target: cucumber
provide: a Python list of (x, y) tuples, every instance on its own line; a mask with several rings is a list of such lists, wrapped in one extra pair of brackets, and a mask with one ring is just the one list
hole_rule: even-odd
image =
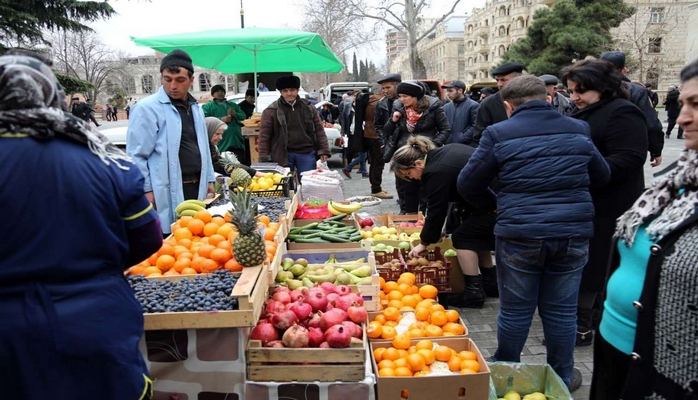
[[(314, 228), (318, 227), (319, 223), (315, 222), (316, 223), (311, 223), (303, 226), (301, 227), (296, 227), (299, 228), (300, 228), (301, 231), (310, 229), (314, 229)], [(295, 229), (297, 229), (296, 228), (292, 228)]]
[(322, 235), (321, 233), (321, 238), (330, 242), (337, 243), (351, 243), (351, 241), (350, 240), (343, 237), (327, 233), (323, 233)]
[(334, 221), (338, 221), (343, 219), (347, 217), (349, 215), (345, 213), (343, 213), (329, 218), (327, 218), (322, 222)]
[(317, 228), (323, 230), (323, 231), (327, 231), (335, 228), (334, 225), (332, 225), (324, 223), (321, 223), (317, 225)]
[(294, 240), (294, 242), (299, 243), (330, 243), (330, 241), (325, 240), (322, 238), (309, 238), (311, 239), (305, 238), (301, 238), (303, 239), (298, 239)]
[(351, 236), (350, 235), (349, 240), (352, 242), (357, 242), (361, 240), (362, 239), (362, 235), (360, 234), (355, 234)]

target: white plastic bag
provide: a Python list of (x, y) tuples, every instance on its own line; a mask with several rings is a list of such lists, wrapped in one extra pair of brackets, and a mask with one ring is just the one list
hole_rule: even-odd
[(330, 170), (312, 170), (301, 173), (301, 200), (305, 201), (309, 199), (335, 200), (338, 201), (344, 199), (344, 181), (339, 172)]

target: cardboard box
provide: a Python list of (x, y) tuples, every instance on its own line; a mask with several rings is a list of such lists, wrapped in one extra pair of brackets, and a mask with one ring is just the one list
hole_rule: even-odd
[[(484, 358), (475, 344), (470, 338), (435, 338), (431, 339), (434, 343), (447, 346), (459, 352), (465, 350), (477, 353), (477, 360), (480, 365), (480, 372), (468, 375), (449, 375), (418, 377), (383, 377), (377, 376), (377, 394), (379, 400), (397, 400), (403, 398), (419, 400), (423, 399), (456, 400), (488, 400), (489, 392), (490, 371)], [(373, 353), (374, 349), (382, 347), (392, 347), (390, 342), (370, 342), (371, 354), (374, 373), (378, 375), (377, 367)], [(416, 344), (417, 340), (413, 340), (411, 344)]]
[(568, 400), (573, 399), (567, 387), (562, 380), (548, 364), (533, 364), (494, 362), (489, 365), (491, 372), (490, 391), (489, 400), (496, 400), (504, 395), (507, 391), (514, 390), (522, 396), (535, 392), (540, 392), (546, 395), (547, 399)]

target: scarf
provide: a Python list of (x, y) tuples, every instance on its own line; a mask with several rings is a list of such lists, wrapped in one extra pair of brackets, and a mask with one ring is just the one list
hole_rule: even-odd
[(213, 117), (206, 117), (205, 122), (208, 134), (209, 141), (211, 140), (216, 131), (222, 127), (226, 127), (227, 129), (227, 124), (226, 124), (221, 120), (219, 118)]
[(58, 138), (79, 143), (86, 146), (107, 165), (113, 161), (120, 169), (129, 170), (127, 166), (121, 164), (120, 161), (133, 162), (126, 154), (111, 143), (107, 138), (88, 123), (68, 113), (64, 92), (50, 68), (38, 59), (23, 55), (5, 55), (0, 57), (0, 135), (27, 135), (37, 140), (47, 140)]
[(405, 112), (406, 110), (406, 124), (407, 128), (410, 133), (414, 132), (417, 123), (423, 114), (424, 113), (417, 113), (414, 108), (410, 107), (406, 107)]
[(622, 239), (628, 247), (632, 246), (637, 230), (642, 224), (650, 221), (646, 231), (653, 241), (658, 241), (695, 213), (698, 205), (698, 153), (692, 150), (685, 149), (680, 156), (677, 168), (667, 176), (657, 182), (637, 199), (633, 206), (618, 219), (615, 237)]

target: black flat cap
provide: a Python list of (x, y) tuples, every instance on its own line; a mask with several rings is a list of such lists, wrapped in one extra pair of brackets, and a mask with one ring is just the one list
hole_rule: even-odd
[(543, 80), (546, 86), (551, 85), (557, 85), (559, 82), (557, 77), (553, 75), (549, 74), (545, 74), (538, 77), (542, 80)]
[(520, 73), (524, 70), (525, 66), (523, 64), (515, 62), (507, 62), (494, 69), (492, 73), (493, 76), (502, 75), (507, 75), (515, 72)]
[(211, 89), (210, 94), (211, 92), (211, 96), (212, 95), (219, 91), (226, 92), (225, 87), (221, 85), (214, 85)]
[(402, 82), (401, 75), (396, 73), (391, 73), (393, 74), (388, 74), (378, 79), (376, 83), (381, 84), (385, 82), (395, 82), (399, 83)]
[(480, 93), (488, 94), (489, 95), (494, 93), (494, 92), (493, 88), (489, 87), (486, 87), (481, 90), (480, 89)]
[(447, 84), (440, 86), (443, 88), (447, 88), (445, 89), (452, 88), (459, 88), (465, 90), (466, 86), (463, 81), (457, 80), (453, 80)]
[(620, 51), (608, 51), (601, 54), (600, 59), (611, 62), (618, 70), (622, 70), (625, 67), (626, 57), (624, 53)]

